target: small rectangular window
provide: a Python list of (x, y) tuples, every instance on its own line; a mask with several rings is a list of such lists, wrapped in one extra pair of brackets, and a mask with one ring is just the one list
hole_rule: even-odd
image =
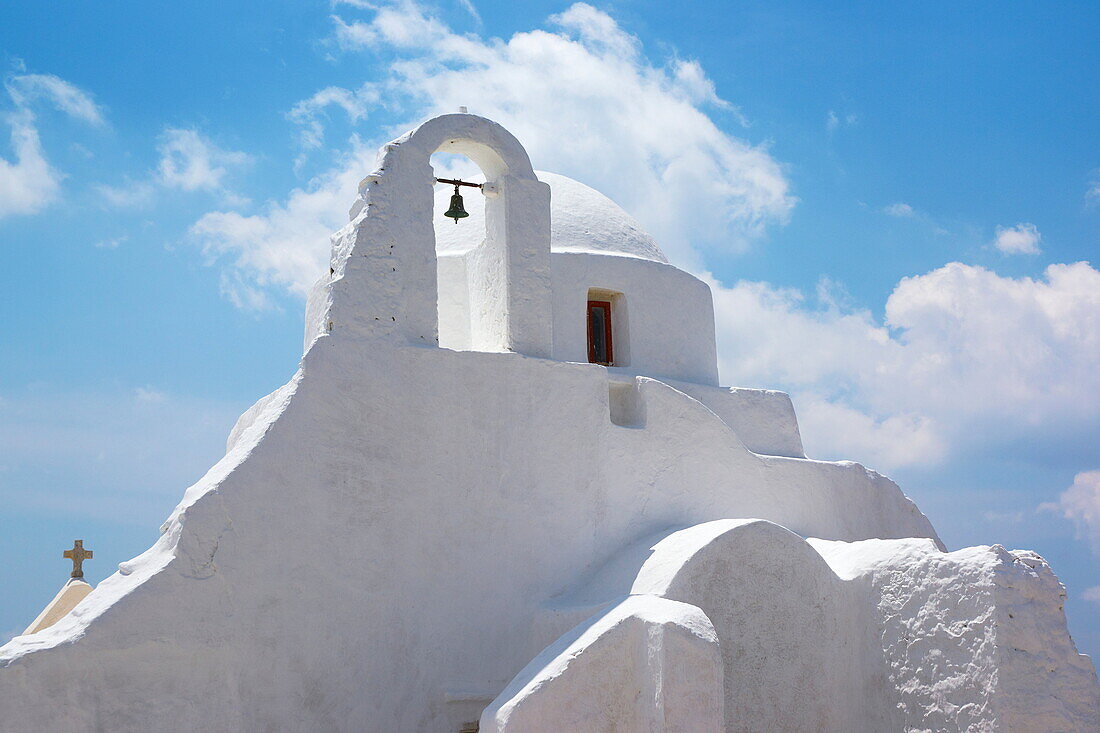
[(598, 364), (609, 365), (613, 364), (612, 320), (611, 301), (588, 300), (588, 348), (589, 362)]

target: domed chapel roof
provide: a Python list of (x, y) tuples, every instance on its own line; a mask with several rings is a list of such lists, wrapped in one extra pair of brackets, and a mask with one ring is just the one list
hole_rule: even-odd
[[(555, 252), (588, 252), (618, 254), (667, 263), (667, 259), (651, 235), (645, 232), (634, 218), (609, 198), (589, 186), (562, 175), (539, 171), (535, 175), (551, 187), (551, 250)], [(484, 206), (480, 194), (469, 189), (462, 190), (469, 217), (456, 224), (441, 215), (448, 207), (453, 188), (440, 183), (435, 189), (435, 212), (436, 248), (439, 253), (455, 253), (469, 250), (480, 244), (484, 237)]]

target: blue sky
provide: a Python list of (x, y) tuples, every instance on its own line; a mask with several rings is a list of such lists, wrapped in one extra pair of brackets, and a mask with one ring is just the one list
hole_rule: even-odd
[(0, 325), (0, 554), (4, 559), (0, 638), (23, 629), (67, 576), (60, 552), (79, 536), (96, 552), (87, 573), (95, 582), (147, 547), (181, 492), (218, 458), (236, 415), (292, 375), (301, 349), (302, 293), (327, 259), (327, 233), (340, 224), (377, 147), (428, 115), (464, 106), (504, 123), (526, 143), (536, 167), (570, 175), (606, 192), (642, 220), (677, 264), (709, 279), (715, 292), (723, 382), (791, 391), (811, 456), (858, 459), (898, 480), (952, 547), (996, 543), (1040, 551), (1068, 585), (1070, 626), (1082, 651), (1100, 655), (1100, 271), (1100, 84), (1100, 7), (1093, 3), (881, 4), (725, 3), (411, 2), (228, 3), (71, 5), (7, 4), (0, 15), (0, 263), (5, 317)]

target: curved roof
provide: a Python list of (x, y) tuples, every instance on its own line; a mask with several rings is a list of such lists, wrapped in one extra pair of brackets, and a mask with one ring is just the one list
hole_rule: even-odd
[[(636, 220), (610, 199), (594, 189), (565, 176), (539, 171), (535, 175), (551, 187), (551, 250), (557, 252), (589, 252), (617, 254), (668, 263), (667, 259), (653, 238), (643, 230)], [(462, 189), (466, 208), (470, 216), (456, 224), (441, 215), (448, 207), (453, 188), (440, 184), (435, 189), (435, 224), (437, 253), (455, 253), (469, 250), (481, 243), (484, 237), (484, 200), (480, 194), (469, 189)]]

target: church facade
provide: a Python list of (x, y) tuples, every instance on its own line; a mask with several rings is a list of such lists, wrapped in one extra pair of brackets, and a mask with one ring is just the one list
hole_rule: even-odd
[[(183, 495), (156, 544), (103, 582), (58, 623), (0, 647), (0, 729), (57, 731), (322, 730), (347, 731), (893, 731), (926, 730), (1084, 731), (1100, 729), (1100, 688), (1090, 659), (1077, 653), (1064, 624), (1063, 588), (1041, 556), (994, 545), (947, 552), (928, 520), (891, 480), (854, 462), (822, 462), (805, 456), (791, 402), (782, 392), (719, 386), (711, 294), (706, 284), (668, 263), (656, 242), (611, 201), (575, 180), (534, 171), (521, 143), (496, 123), (465, 113), (437, 117), (380, 149), (377, 169), (363, 180), (345, 227), (333, 235), (330, 265), (308, 298), (304, 355), (292, 380), (242, 414), (229, 437), (225, 456)], [(485, 181), (462, 193), (485, 201), (457, 224), (439, 220), (452, 186), (437, 183), (430, 156), (439, 151), (466, 155), (480, 167)]]

